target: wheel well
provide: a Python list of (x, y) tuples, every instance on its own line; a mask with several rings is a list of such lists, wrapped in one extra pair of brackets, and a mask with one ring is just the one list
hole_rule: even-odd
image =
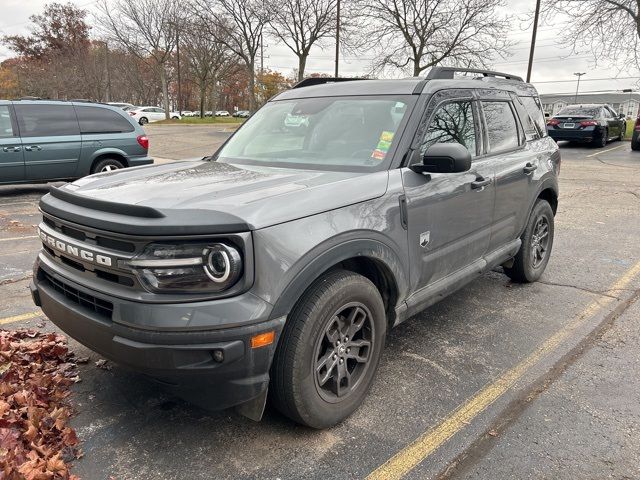
[(387, 316), (389, 328), (394, 325), (396, 315), (395, 308), (398, 298), (398, 288), (393, 274), (389, 268), (381, 262), (370, 257), (354, 257), (343, 261), (328, 269), (327, 271), (339, 268), (355, 272), (369, 279), (377, 288), (382, 298)]
[(539, 194), (538, 198), (546, 200), (550, 205), (555, 216), (557, 211), (558, 203), (558, 198), (556, 192), (550, 188), (547, 188)]
[(106, 153), (100, 155), (94, 159), (89, 172), (93, 172), (94, 169), (98, 162), (105, 159), (114, 159), (120, 161), (125, 167), (129, 166), (126, 158), (122, 155), (115, 153)]

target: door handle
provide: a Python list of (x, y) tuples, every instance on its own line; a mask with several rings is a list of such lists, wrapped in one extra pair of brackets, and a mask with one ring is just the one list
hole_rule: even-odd
[(21, 147), (17, 146), (15, 147), (3, 147), (3, 151), (6, 152), (19, 152), (21, 151)]
[(32, 151), (34, 150), (39, 151), (43, 149), (39, 146), (37, 145), (33, 145), (31, 146), (26, 146), (25, 149), (27, 151)]
[(478, 177), (475, 181), (471, 183), (471, 188), (474, 189), (482, 189), (486, 186), (490, 184), (491, 184), (492, 180), (490, 178), (486, 179), (482, 177)]
[(534, 172), (538, 167), (537, 165), (532, 165), (531, 163), (527, 163), (523, 169), (524, 173), (526, 174), (530, 174)]

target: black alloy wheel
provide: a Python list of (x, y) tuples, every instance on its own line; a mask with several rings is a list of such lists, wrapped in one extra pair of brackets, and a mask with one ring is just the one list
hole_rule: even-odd
[(370, 366), (371, 350), (375, 335), (375, 326), (371, 319), (371, 314), (364, 304), (357, 302), (353, 302), (344, 306), (328, 321), (323, 334), (316, 343), (314, 367), (316, 387), (320, 396), (328, 402), (336, 402), (347, 396), (354, 391)]

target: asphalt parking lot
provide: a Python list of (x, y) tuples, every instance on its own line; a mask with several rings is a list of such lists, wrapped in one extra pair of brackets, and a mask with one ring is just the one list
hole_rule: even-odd
[[(111, 370), (98, 369), (93, 363), (100, 358), (72, 340), (71, 347), (81, 356), (91, 356), (92, 361), (80, 367), (81, 382), (75, 385), (72, 401), (78, 413), (74, 421), (85, 456), (74, 464), (74, 473), (85, 479), (334, 478), (640, 478), (640, 300), (640, 153), (631, 152), (629, 142), (615, 142), (602, 149), (562, 144), (561, 194), (553, 253), (543, 280), (531, 285), (514, 285), (499, 271), (491, 272), (391, 332), (374, 386), (363, 406), (343, 424), (326, 431), (313, 431), (297, 426), (269, 408), (262, 423), (255, 423), (230, 411), (210, 413), (176, 399), (151, 382), (114, 364)], [(31, 266), (40, 246), (34, 229), (38, 222), (37, 201), (49, 186), (0, 186), (0, 328), (38, 327), (56, 330), (32, 304), (28, 289)], [(165, 160), (209, 154), (229, 134), (221, 128), (156, 126), (146, 128), (152, 143), (152, 154)]]

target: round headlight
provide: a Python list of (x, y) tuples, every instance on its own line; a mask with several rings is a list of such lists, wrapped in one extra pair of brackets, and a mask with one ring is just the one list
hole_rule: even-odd
[(207, 247), (203, 252), (203, 264), (205, 272), (211, 281), (218, 283), (234, 284), (239, 278), (242, 272), (242, 265), (240, 253), (234, 247), (224, 244), (219, 243)]

